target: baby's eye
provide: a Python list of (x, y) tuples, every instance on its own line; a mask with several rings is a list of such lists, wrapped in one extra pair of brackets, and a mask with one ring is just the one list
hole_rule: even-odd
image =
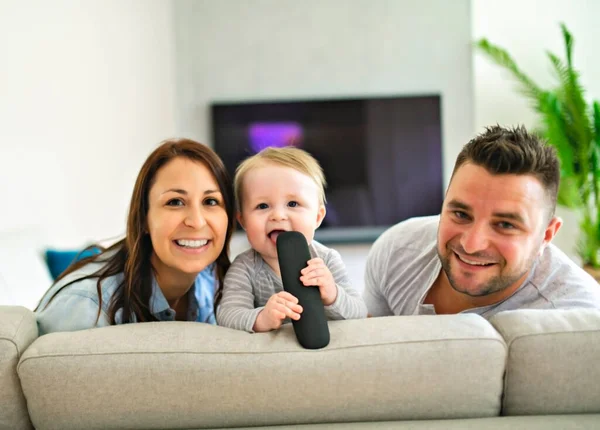
[(269, 208), (267, 207), (269, 206), (265, 203), (259, 203), (256, 207), (257, 209), (261, 209), (261, 210)]
[(184, 204), (182, 200), (178, 198), (175, 198), (170, 200), (165, 204), (168, 206), (183, 206)]
[(290, 201), (288, 204), (288, 206), (293, 208), (298, 206), (299, 204), (298, 202), (294, 201)]

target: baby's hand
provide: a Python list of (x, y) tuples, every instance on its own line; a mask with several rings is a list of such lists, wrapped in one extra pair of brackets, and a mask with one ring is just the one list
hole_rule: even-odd
[(337, 288), (332, 274), (321, 258), (313, 258), (307, 262), (307, 267), (301, 270), (301, 274), (300, 281), (306, 286), (317, 286), (319, 289), (320, 295), (324, 305), (328, 306), (335, 302), (337, 295)]
[(303, 309), (298, 303), (298, 299), (290, 293), (282, 291), (271, 296), (267, 302), (264, 308), (258, 315), (255, 323), (253, 329), (256, 332), (264, 332), (277, 329), (282, 325), (283, 320), (287, 317), (291, 318), (293, 320), (299, 320)]

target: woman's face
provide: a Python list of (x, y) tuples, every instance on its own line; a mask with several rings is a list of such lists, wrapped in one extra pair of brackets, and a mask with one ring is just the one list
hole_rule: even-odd
[(149, 208), (147, 216), (147, 227), (153, 247), (153, 265), (158, 274), (195, 275), (215, 261), (223, 249), (228, 225), (228, 219), (222, 194), (216, 180), (209, 169), (204, 164), (182, 157), (177, 157), (160, 168), (149, 191)]

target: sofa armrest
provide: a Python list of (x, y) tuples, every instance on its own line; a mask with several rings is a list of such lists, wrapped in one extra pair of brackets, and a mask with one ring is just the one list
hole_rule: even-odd
[(600, 310), (590, 309), (572, 309), (568, 310), (521, 310), (504, 312), (496, 315), (490, 321), (504, 338), (509, 348), (502, 413), (506, 415), (534, 415), (596, 413), (600, 413)]
[(0, 306), (0, 424), (0, 428), (21, 429), (28, 429), (32, 428), (27, 409), (26, 403), (16, 369), (19, 359), (28, 346), (38, 337), (38, 330), (35, 315), (29, 310), (23, 307)]

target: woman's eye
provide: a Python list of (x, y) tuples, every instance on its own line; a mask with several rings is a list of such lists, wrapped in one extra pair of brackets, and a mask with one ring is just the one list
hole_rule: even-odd
[(183, 202), (181, 199), (175, 198), (176, 199), (172, 199), (167, 202), (167, 206), (183, 206)]
[(298, 202), (294, 201), (290, 201), (288, 204), (288, 206), (293, 208), (298, 206), (299, 204)]
[(269, 206), (265, 203), (260, 203), (255, 207), (258, 209), (267, 209), (268, 207)]
[(218, 206), (220, 203), (217, 199), (213, 198), (208, 198), (204, 200), (204, 204), (210, 206)]

